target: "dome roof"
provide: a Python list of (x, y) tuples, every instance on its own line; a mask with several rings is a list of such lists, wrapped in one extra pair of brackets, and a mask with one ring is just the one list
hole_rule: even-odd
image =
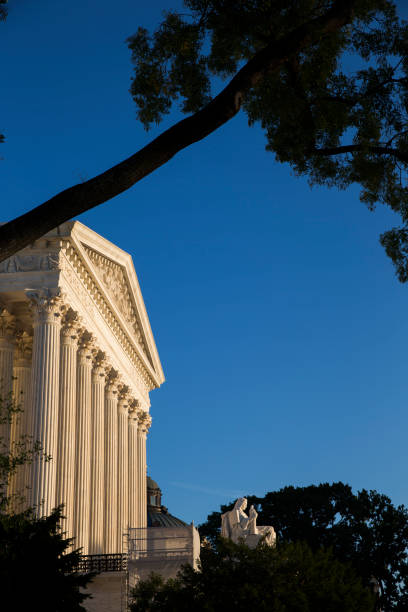
[(155, 481), (151, 478), (148, 475), (146, 480), (147, 484), (147, 489), (158, 490), (160, 490), (160, 488), (156, 481)]
[(187, 525), (185, 522), (170, 514), (163, 505), (159, 510), (154, 507), (148, 506), (147, 513), (147, 527), (183, 527)]
[(165, 506), (161, 505), (161, 490), (158, 484), (147, 475), (147, 527), (183, 527), (187, 525), (185, 522), (170, 514)]

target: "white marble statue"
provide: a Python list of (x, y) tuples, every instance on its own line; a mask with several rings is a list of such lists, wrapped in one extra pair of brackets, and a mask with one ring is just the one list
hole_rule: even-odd
[(258, 514), (252, 504), (249, 510), (249, 516), (244, 512), (247, 506), (247, 498), (238, 498), (232, 510), (222, 514), (221, 518), (222, 522), (221, 527), (221, 536), (231, 540), (236, 543), (243, 543), (251, 548), (255, 548), (261, 539), (269, 546), (275, 546), (276, 542), (276, 534), (273, 526), (257, 526), (256, 522)]

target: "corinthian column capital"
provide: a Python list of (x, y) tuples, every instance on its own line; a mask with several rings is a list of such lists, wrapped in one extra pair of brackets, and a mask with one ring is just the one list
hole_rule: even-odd
[(129, 404), (130, 398), (129, 391), (129, 387), (125, 385), (121, 385), (118, 390), (118, 409), (120, 414), (128, 414)]
[(95, 350), (93, 357), (92, 382), (95, 383), (105, 383), (105, 379), (107, 375), (107, 368), (106, 355), (103, 351)]
[(15, 318), (5, 307), (0, 307), (0, 339), (8, 341), (12, 341), (14, 337), (16, 329), (15, 324)]
[(119, 376), (117, 371), (112, 368), (107, 368), (106, 389), (106, 394), (107, 398), (113, 399), (117, 399), (117, 395), (120, 382)]
[(141, 409), (138, 412), (138, 422), (139, 428), (141, 432), (147, 433), (150, 428), (152, 422), (152, 418), (149, 413)]
[(79, 364), (86, 364), (90, 365), (92, 364), (91, 360), (93, 351), (95, 350), (95, 338), (91, 333), (86, 330), (85, 329), (79, 337), (78, 348), (78, 352)]
[(26, 290), (26, 296), (28, 297), (31, 310), (33, 314), (34, 323), (53, 323), (60, 324), (61, 320), (61, 312), (63, 305), (62, 295), (60, 289), (56, 289), (42, 288), (44, 289), (32, 290)]
[(62, 343), (65, 345), (71, 345), (76, 346), (79, 339), (80, 326), (81, 322), (81, 318), (78, 313), (69, 307), (62, 317), (61, 336)]
[(139, 413), (140, 408), (140, 404), (139, 400), (132, 398), (129, 401), (129, 410), (128, 412), (129, 422), (134, 425), (138, 425)]

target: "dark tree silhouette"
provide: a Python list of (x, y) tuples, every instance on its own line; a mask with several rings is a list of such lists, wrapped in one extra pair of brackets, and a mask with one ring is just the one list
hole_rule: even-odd
[(213, 549), (203, 548), (201, 554), (201, 566), (198, 572), (186, 565), (179, 573), (176, 579), (165, 582), (160, 576), (154, 575), (148, 580), (138, 583), (132, 594), (131, 612), (217, 612), (221, 610), (272, 612), (374, 612), (374, 598), (369, 589), (364, 587), (353, 568), (334, 559), (330, 552), (321, 549), (314, 552), (304, 543), (286, 544), (273, 548), (262, 546), (252, 550), (244, 545), (239, 546), (229, 541), (218, 540)]
[[(267, 493), (264, 497), (248, 496), (248, 503), (256, 506), (259, 513), (258, 522), (265, 525), (274, 525), (279, 542), (306, 542), (312, 550), (331, 549), (335, 558), (340, 561), (351, 563), (365, 585), (369, 585), (374, 576), (381, 588), (382, 594), (377, 607), (387, 612), (394, 611), (404, 611), (408, 609), (408, 511), (404, 506), (395, 507), (388, 497), (377, 492), (363, 490), (354, 494), (349, 484), (338, 483), (304, 487), (286, 487), (278, 491)], [(217, 539), (221, 522), (219, 512), (213, 512), (199, 529), (201, 536), (213, 541)], [(221, 513), (231, 508), (233, 504), (221, 507)]]
[[(0, 227), (0, 262), (61, 223), (118, 195), (167, 162), (177, 153), (221, 127), (242, 109), (247, 115), (250, 124), (259, 122), (265, 130), (268, 150), (273, 152), (277, 160), (289, 163), (296, 173), (308, 176), (311, 182), (344, 188), (354, 182), (361, 184), (361, 199), (372, 209), (377, 201), (388, 205), (401, 216), (402, 226), (383, 233), (381, 240), (396, 267), (399, 280), (406, 281), (408, 277), (408, 190), (406, 184), (408, 157), (408, 58), (408, 25), (399, 19), (393, 0), (217, 0), (184, 0), (186, 13), (169, 12), (152, 36), (142, 27), (128, 40), (135, 68), (131, 91), (137, 106), (138, 117), (146, 127), (161, 120), (174, 103), (181, 102), (182, 111), (190, 115), (167, 130), (135, 154), (94, 178), (65, 190), (22, 216)], [(211, 93), (211, 79), (214, 75), (229, 81), (215, 97)]]

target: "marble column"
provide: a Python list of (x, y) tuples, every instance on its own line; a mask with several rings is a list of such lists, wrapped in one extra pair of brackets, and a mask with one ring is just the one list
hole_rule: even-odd
[(89, 539), (91, 484), (91, 382), (93, 339), (89, 332), (85, 331), (81, 336), (79, 340), (77, 356), (77, 411), (76, 415), (77, 427), (76, 441), (75, 502), (74, 520), (75, 548), (82, 548), (82, 554), (88, 554), (89, 546)]
[(75, 464), (76, 442), (76, 410), (77, 366), (77, 349), (79, 330), (79, 315), (71, 309), (68, 309), (63, 318), (61, 332), (60, 375), (59, 402), (58, 466), (57, 471), (57, 485), (56, 504), (64, 504), (63, 514), (66, 518), (61, 521), (62, 530), (68, 537), (72, 538), (74, 534)]
[(128, 526), (128, 514), (129, 506), (128, 488), (129, 484), (128, 479), (128, 405), (128, 388), (123, 386), (119, 393), (118, 406), (118, 524), (117, 528), (118, 536), (118, 552), (124, 552), (124, 539)]
[(118, 461), (117, 457), (118, 453), (118, 428), (117, 405), (118, 400), (117, 393), (117, 374), (111, 370), (109, 375), (105, 389), (105, 483), (104, 487), (105, 491), (104, 518), (104, 553), (116, 553), (118, 549), (117, 526), (117, 493), (118, 489), (117, 476)]
[(32, 389), (31, 394), (33, 410), (33, 438), (40, 443), (44, 453), (51, 457), (51, 461), (44, 461), (42, 457), (35, 458), (32, 465), (31, 479), (32, 487), (30, 503), (35, 507), (38, 516), (48, 515), (55, 506), (56, 491), (57, 451), (58, 425), (59, 383), (61, 307), (61, 298), (50, 290), (45, 289), (41, 291), (30, 291), (26, 292), (32, 308), (34, 336), (33, 343), (32, 372)]
[(104, 485), (105, 475), (104, 446), (105, 394), (105, 383), (106, 377), (105, 356), (100, 350), (94, 358), (92, 374), (91, 411), (91, 482), (90, 515), (90, 531), (89, 554), (100, 554), (104, 552)]
[[(16, 336), (16, 347), (13, 372), (13, 400), (18, 411), (14, 416), (11, 426), (11, 450), (16, 456), (32, 449), (32, 440), (31, 436), (33, 423), (30, 399), (31, 379), (32, 337), (25, 332), (19, 332)], [(30, 464), (27, 462), (17, 467), (11, 479), (8, 496), (13, 497), (12, 506), (15, 512), (23, 510), (27, 505), (26, 499), (29, 483)]]
[(138, 426), (138, 403), (136, 399), (129, 407), (129, 417), (128, 434), (129, 438), (128, 442), (129, 458), (128, 476), (129, 482), (128, 490), (129, 500), (129, 526), (132, 528), (140, 527), (138, 513), (138, 440), (137, 436)]
[(1, 308), (0, 311), (0, 448), (2, 452), (8, 453), (10, 446), (10, 431), (11, 423), (15, 415), (13, 412), (12, 387), (13, 367), (15, 319), (5, 308)]
[(138, 505), (139, 527), (147, 527), (147, 495), (146, 472), (146, 441), (147, 433), (151, 423), (151, 416), (146, 412), (142, 410), (139, 412), (138, 431), (137, 435), (138, 443)]

